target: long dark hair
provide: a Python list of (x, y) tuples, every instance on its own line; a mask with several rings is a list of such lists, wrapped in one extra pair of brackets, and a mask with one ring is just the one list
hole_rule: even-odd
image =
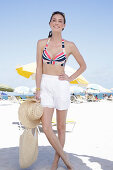
[[(52, 18), (55, 14), (61, 14), (59, 15), (63, 16), (64, 20), (64, 25), (66, 22), (65, 14), (64, 13), (59, 11), (54, 11), (56, 12), (53, 12), (51, 17), (49, 23), (51, 22)], [(52, 37), (52, 31), (50, 31), (48, 37), (48, 38)], [(62, 30), (64, 30), (63, 28)]]

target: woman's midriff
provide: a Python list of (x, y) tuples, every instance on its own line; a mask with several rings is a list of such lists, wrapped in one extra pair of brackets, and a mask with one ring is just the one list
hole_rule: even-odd
[(58, 76), (64, 73), (64, 67), (59, 65), (49, 64), (43, 64), (43, 71), (42, 69), (43, 74), (54, 75)]

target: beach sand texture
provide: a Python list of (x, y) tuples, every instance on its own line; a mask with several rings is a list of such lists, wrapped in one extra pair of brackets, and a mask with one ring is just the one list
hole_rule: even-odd
[[(68, 115), (67, 120), (75, 120), (76, 122), (75, 126), (72, 132), (66, 132), (66, 141), (64, 149), (68, 154), (70, 160), (75, 170), (113, 170), (113, 102), (107, 101), (101, 102), (94, 102), (75, 104), (71, 103), (70, 107), (68, 111)], [(15, 103), (1, 102), (0, 105), (0, 170), (21, 170), (19, 166), (19, 137), (23, 131), (21, 127), (19, 131), (18, 118), (18, 113), (17, 115), (19, 104)], [(54, 150), (51, 146), (46, 138), (44, 133), (41, 132), (39, 135), (39, 142), (38, 140), (39, 145), (38, 150), (39, 148), (39, 154), (36, 162), (30, 167), (25, 170), (49, 170), (52, 163), (53, 158), (54, 154)], [(60, 161), (58, 170), (65, 170), (66, 168), (61, 159)], [(72, 126), (69, 123), (68, 126)]]

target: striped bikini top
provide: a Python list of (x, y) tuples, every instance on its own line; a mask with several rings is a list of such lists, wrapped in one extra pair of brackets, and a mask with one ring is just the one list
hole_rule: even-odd
[(65, 66), (66, 60), (66, 56), (64, 44), (64, 40), (62, 38), (62, 51), (59, 53), (53, 58), (51, 58), (47, 50), (48, 44), (50, 40), (49, 38), (48, 41), (47, 41), (45, 49), (44, 48), (42, 56), (43, 62), (43, 63), (50, 64), (58, 64), (62, 66)]

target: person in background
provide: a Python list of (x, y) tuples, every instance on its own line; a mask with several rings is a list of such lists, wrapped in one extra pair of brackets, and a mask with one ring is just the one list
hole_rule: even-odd
[(108, 97), (108, 99), (112, 100), (113, 98), (112, 94), (111, 93)]
[(98, 100), (98, 96), (96, 94), (95, 99)]

